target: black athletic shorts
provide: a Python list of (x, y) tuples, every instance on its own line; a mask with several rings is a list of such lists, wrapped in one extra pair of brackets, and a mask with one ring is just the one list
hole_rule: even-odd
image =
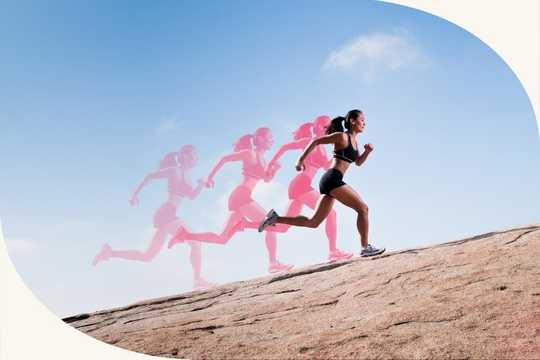
[(330, 191), (341, 186), (346, 185), (343, 181), (343, 174), (338, 170), (333, 168), (329, 168), (323, 175), (320, 180), (319, 185), (320, 193), (323, 194), (330, 195)]

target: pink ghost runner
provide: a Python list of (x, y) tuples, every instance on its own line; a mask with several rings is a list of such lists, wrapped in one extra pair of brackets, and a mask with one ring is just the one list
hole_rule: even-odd
[[(226, 163), (241, 160), (243, 168), (243, 178), (241, 184), (236, 187), (230, 195), (228, 201), (229, 214), (224, 231), (220, 234), (210, 232), (200, 233), (191, 232), (184, 227), (178, 229), (176, 236), (169, 243), (169, 247), (186, 240), (194, 240), (209, 243), (226, 244), (236, 232), (241, 231), (245, 228), (257, 228), (260, 221), (264, 220), (266, 212), (251, 196), (254, 189), (261, 180), (268, 182), (273, 178), (266, 171), (265, 161), (263, 156), (265, 152), (271, 148), (273, 141), (270, 129), (265, 126), (257, 129), (253, 135), (249, 134), (241, 137), (234, 145), (234, 152), (224, 156), (218, 161), (211, 171), (206, 181), (206, 185), (210, 187), (214, 185), (213, 178), (222, 166)], [(275, 232), (265, 232), (265, 238), (269, 259), (269, 272), (273, 273), (290, 270), (294, 266), (278, 262), (276, 257), (277, 245), (277, 237)], [(277, 170), (273, 167), (272, 174)], [(280, 166), (274, 162), (274, 167)]]
[[(311, 185), (314, 177), (318, 170), (322, 169), (326, 170), (330, 168), (332, 160), (327, 157), (325, 149), (323, 145), (319, 145), (308, 155), (304, 161), (305, 169), (294, 177), (290, 183), (288, 189), (289, 202), (285, 216), (295, 216), (300, 215), (302, 207), (305, 205), (313, 209), (315, 209), (320, 196), (319, 192), (315, 191)], [(323, 136), (327, 127), (330, 125), (331, 119), (327, 116), (319, 116), (312, 122), (302, 124), (294, 133), (294, 140), (281, 146), (269, 163), (268, 166), (268, 173), (277, 168), (275, 165), (282, 155), (288, 151), (293, 150), (303, 150), (314, 137)], [(342, 251), (336, 248), (337, 227), (336, 224), (336, 212), (332, 209), (326, 218), (325, 228), (328, 241), (329, 249), (328, 262), (352, 258), (353, 254)], [(291, 225), (283, 224), (277, 224), (276, 226), (270, 227), (266, 231), (287, 232)]]
[[(153, 221), (156, 231), (147, 249), (143, 251), (137, 250), (113, 250), (108, 244), (104, 245), (93, 261), (93, 265), (112, 258), (120, 258), (137, 261), (150, 262), (162, 249), (167, 236), (173, 236), (177, 230), (186, 226), (176, 215), (176, 211), (182, 199), (186, 197), (192, 200), (198, 196), (204, 184), (202, 180), (198, 180), (198, 186), (193, 189), (189, 176), (189, 172), (197, 163), (197, 154), (194, 145), (185, 145), (179, 151), (166, 154), (160, 163), (158, 170), (149, 173), (138, 186), (129, 201), (131, 205), (138, 205), (138, 195), (143, 187), (153, 180), (166, 179), (168, 188), (168, 198), (157, 210), (154, 215)], [(201, 290), (217, 285), (207, 281), (201, 276), (201, 244), (197, 242), (188, 242), (191, 249), (190, 258), (192, 266), (194, 279), (194, 289)]]

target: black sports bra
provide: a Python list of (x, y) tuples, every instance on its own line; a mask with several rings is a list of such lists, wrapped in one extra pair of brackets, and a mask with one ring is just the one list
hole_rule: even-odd
[(347, 132), (348, 140), (348, 146), (342, 149), (336, 150), (335, 149), (333, 157), (347, 162), (350, 163), (355, 162), (358, 156), (358, 150), (353, 148), (349, 132), (348, 134)]

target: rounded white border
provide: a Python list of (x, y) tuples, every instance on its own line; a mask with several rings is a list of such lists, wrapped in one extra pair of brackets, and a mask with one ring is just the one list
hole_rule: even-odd
[[(2, 290), (0, 309), (0, 359), (18, 360), (35, 359), (63, 359), (94, 360), (98, 358), (115, 359), (153, 359), (157, 358), (121, 349), (96, 340), (65, 324), (41, 303), (25, 285), (8, 257), (0, 221), (0, 271)], [(471, 32), (495, 50), (513, 70), (522, 83), (530, 98), (535, 113), (539, 131), (540, 127), (538, 116), (540, 108), (540, 1), (527, 1), (515, 2), (508, 0), (493, 1), (447, 0), (383, 0), (387, 2), (412, 7), (446, 19)]]
[(110, 359), (122, 359), (141, 360), (156, 359), (156, 357), (141, 354), (116, 347), (97, 340), (85, 334), (66, 324), (39, 301), (25, 284), (16, 271), (14, 266), (7, 254), (7, 250), (3, 235), (2, 224), (0, 218), (0, 270), (2, 289), (0, 308), (0, 360), (59, 359), (81, 360)]
[(493, 49), (508, 65), (514, 72), (522, 84), (528, 95), (535, 114), (538, 130), (540, 134), (540, 1), (535, 0), (514, 2), (507, 0), (491, 1), (449, 0), (379, 0), (384, 2), (407, 6), (418, 9), (445, 19), (459, 26), (473, 34)]

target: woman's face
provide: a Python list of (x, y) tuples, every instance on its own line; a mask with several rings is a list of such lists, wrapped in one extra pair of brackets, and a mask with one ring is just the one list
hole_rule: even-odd
[(185, 151), (179, 153), (179, 155), (180, 163), (184, 166), (188, 168), (193, 168), (197, 163), (198, 157), (195, 148), (190, 148), (186, 150), (183, 150)]
[(254, 142), (257, 148), (261, 149), (262, 150), (268, 150), (272, 147), (273, 143), (273, 138), (270, 130), (265, 130), (267, 131), (263, 131), (254, 138)]
[(363, 131), (365, 127), (365, 117), (363, 113), (360, 113), (357, 118), (356, 120), (352, 120), (351, 122), (352, 128), (353, 131), (359, 133), (363, 132)]
[(314, 122), (313, 133), (314, 131), (315, 136), (321, 136), (325, 135), (326, 129), (330, 124), (331, 120), (328, 116), (322, 116), (317, 118)]

